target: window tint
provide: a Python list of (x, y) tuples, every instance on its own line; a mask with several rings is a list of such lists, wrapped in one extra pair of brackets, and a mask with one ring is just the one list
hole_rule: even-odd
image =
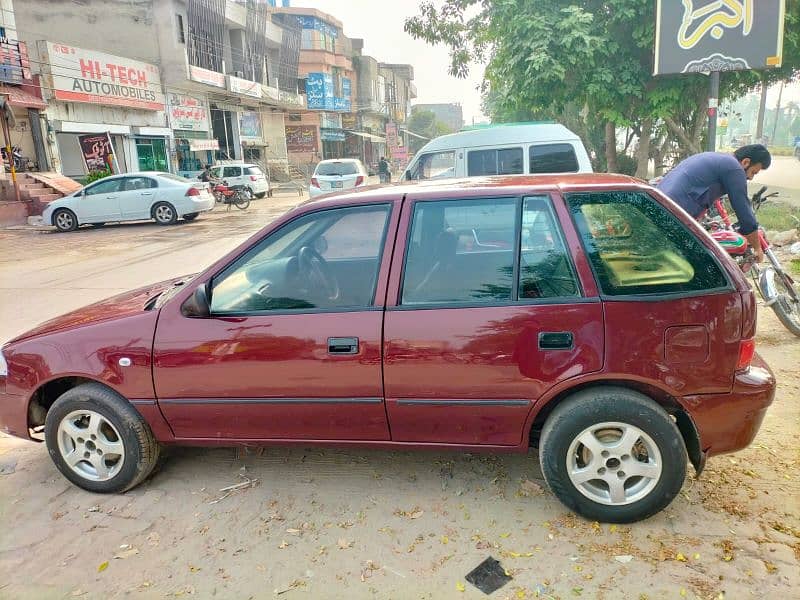
[(387, 204), (321, 211), (296, 219), (268, 237), (213, 280), (211, 304), (212, 312), (219, 314), (294, 309), (324, 309), (368, 307), (372, 305), (390, 208)]
[(519, 299), (554, 298), (579, 296), (579, 286), (554, 213), (548, 197), (532, 197), (524, 200), (522, 218), (520, 261), (520, 277), (518, 293)]
[(531, 145), (529, 151), (530, 173), (534, 174), (541, 173), (550, 173), (577, 172), (579, 169), (577, 158), (572, 144), (562, 143), (557, 144)]
[(122, 191), (127, 191), (146, 190), (152, 188), (156, 188), (157, 184), (155, 180), (147, 177), (126, 177), (123, 181)]
[(122, 180), (122, 178), (110, 179), (112, 180), (101, 181), (85, 189), (85, 193), (87, 196), (113, 193), (119, 191)]
[(227, 166), (229, 167), (224, 167), (223, 172), (223, 177), (237, 177), (241, 176), (241, 167), (233, 167)]
[(245, 174), (252, 175), (263, 175), (263, 173), (261, 169), (257, 166), (251, 166), (245, 168)]
[(521, 148), (498, 149), (471, 151), (468, 152), (468, 175), (473, 176), (506, 174), (519, 174), (523, 173), (523, 152)]
[(567, 196), (570, 208), (602, 290), (606, 294), (611, 296), (709, 290), (727, 287), (727, 281), (720, 268), (710, 254), (695, 237), (675, 216), (644, 192), (609, 192), (607, 193), (573, 194)]
[(460, 302), (485, 303), (511, 301), (514, 257), (514, 238), (516, 215), (516, 199), (484, 199), (478, 200), (419, 202), (415, 204), (410, 242), (407, 252), (402, 297), (403, 304), (448, 303)]
[(321, 176), (337, 176), (357, 174), (359, 172), (357, 163), (351, 161), (339, 161), (335, 162), (325, 162), (317, 164), (316, 175)]
[(423, 155), (408, 176), (409, 179), (419, 180), (423, 180), (455, 177), (455, 151), (442, 152)]

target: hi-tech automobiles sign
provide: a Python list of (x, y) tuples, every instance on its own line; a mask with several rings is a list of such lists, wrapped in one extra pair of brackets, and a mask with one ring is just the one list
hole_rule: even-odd
[(757, 69), (781, 66), (782, 56), (785, 0), (691, 0), (658, 0), (654, 74), (687, 73)]
[(49, 64), (54, 98), (58, 100), (120, 106), (139, 109), (161, 111), (165, 110), (165, 98), (161, 88), (159, 70), (155, 65), (91, 50), (81, 49), (58, 43), (46, 42), (47, 60)]

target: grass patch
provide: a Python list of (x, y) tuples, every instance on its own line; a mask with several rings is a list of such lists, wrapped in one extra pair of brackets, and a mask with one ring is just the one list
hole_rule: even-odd
[(800, 259), (792, 259), (790, 262), (790, 269), (792, 273), (796, 275), (800, 275)]
[[(761, 206), (756, 215), (759, 223), (766, 231), (784, 231), (796, 228), (800, 228), (800, 207), (791, 205), (786, 203), (770, 201)], [(726, 199), (725, 204), (726, 208), (732, 220), (736, 221), (736, 216), (730, 204)]]

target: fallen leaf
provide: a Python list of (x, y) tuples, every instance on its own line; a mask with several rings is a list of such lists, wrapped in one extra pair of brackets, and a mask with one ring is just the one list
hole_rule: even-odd
[(355, 543), (344, 538), (340, 538), (337, 543), (339, 549), (347, 549), (353, 546), (354, 544)]
[(156, 532), (151, 532), (146, 538), (150, 546), (158, 546), (160, 541), (160, 535)]
[(694, 553), (693, 555), (693, 559), (696, 560), (700, 559), (700, 557), (701, 557), (699, 553)]
[(686, 589), (682, 588), (681, 588), (679, 593), (681, 597), (685, 597), (687, 594), (687, 593)]
[(99, 565), (97, 569), (98, 572), (102, 572), (106, 570), (107, 569), (109, 565), (109, 561), (105, 561)]
[(616, 524), (612, 524), (609, 528), (609, 532), (611, 533), (615, 533), (617, 531), (618, 527)]
[(767, 571), (771, 574), (777, 572), (778, 569), (777, 566), (772, 563), (768, 561), (764, 561), (765, 566)]
[(297, 535), (301, 534), (301, 530), (296, 528), (288, 528), (290, 529), (286, 529), (286, 532), (290, 534)]
[(88, 509), (88, 512), (92, 513), (101, 511), (100, 510), (100, 506), (98, 505), (94, 505)]
[(685, 556), (681, 553), (677, 553), (674, 560), (682, 562), (687, 562), (687, 560)]
[(618, 555), (613, 558), (618, 562), (625, 564), (630, 562), (635, 558), (631, 555)]
[(525, 479), (521, 483), (517, 494), (523, 497), (528, 497), (540, 495), (544, 493), (542, 486), (532, 481)]
[(124, 559), (139, 553), (139, 550), (136, 548), (128, 548), (128, 549), (118, 553), (113, 556), (114, 559)]
[(441, 543), (446, 545), (447, 544), (449, 543), (449, 537), (445, 535), (442, 535), (440, 539)]
[(284, 540), (283, 539), (281, 543), (278, 547), (279, 549), (283, 549), (289, 546), (289, 544)]
[(501, 532), (500, 537), (505, 539), (506, 538), (510, 537), (511, 533), (507, 532), (506, 533), (502, 533)]
[(412, 519), (417, 519), (421, 517), (424, 513), (424, 511), (419, 509), (414, 511), (408, 516)]
[(194, 565), (189, 565), (189, 568), (190, 572), (195, 573), (200, 571), (201, 569), (200, 567), (192, 566)]
[(71, 594), (72, 597), (77, 597), (82, 596), (87, 594), (87, 592), (82, 590), (83, 589), (78, 588), (78, 589), (73, 590)]
[(465, 592), (466, 588), (464, 584), (461, 582), (457, 582), (456, 585), (456, 589), (460, 592)]

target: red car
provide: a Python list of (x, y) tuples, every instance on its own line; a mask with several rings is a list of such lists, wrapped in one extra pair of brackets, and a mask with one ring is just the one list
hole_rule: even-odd
[(754, 351), (756, 306), (753, 293), (740, 270), (696, 223), (655, 189), (626, 176), (564, 175), (456, 180), (375, 189), (324, 198), (292, 210), (200, 274), (136, 290), (55, 319), (15, 339), (2, 349), (7, 366), (0, 382), (0, 429), (15, 436), (44, 440), (57, 467), (72, 483), (94, 492), (121, 492), (139, 484), (152, 471), (162, 445), (310, 444), (519, 452), (538, 446), (543, 475), (562, 502), (585, 518), (630, 523), (667, 507), (682, 487), (688, 459), (700, 473), (708, 456), (744, 449), (753, 439), (774, 396), (775, 377)]

